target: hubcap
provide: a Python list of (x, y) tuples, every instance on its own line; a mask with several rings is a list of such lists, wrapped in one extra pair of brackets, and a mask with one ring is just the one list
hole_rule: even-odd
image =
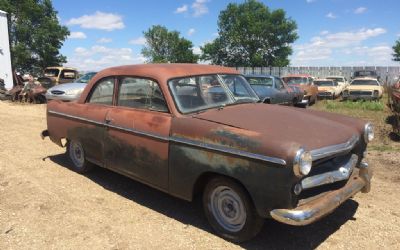
[(85, 158), (84, 157), (84, 153), (82, 145), (78, 142), (71, 142), (70, 147), (70, 157), (74, 164), (77, 168), (81, 168), (83, 167)]
[(210, 202), (209, 206), (212, 213), (218, 224), (226, 230), (232, 232), (236, 232), (240, 231), (243, 227), (246, 221), (246, 217), (247, 217), (244, 205), (242, 200), (236, 192), (230, 188), (226, 186), (219, 186), (212, 191), (210, 198)]

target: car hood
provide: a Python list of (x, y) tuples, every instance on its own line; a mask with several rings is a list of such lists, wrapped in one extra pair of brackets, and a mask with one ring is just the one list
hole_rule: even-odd
[(335, 91), (335, 87), (329, 86), (318, 86), (318, 91), (321, 91), (319, 92), (324, 91)]
[(365, 122), (361, 120), (345, 116), (324, 112), (275, 105), (259, 104), (245, 104), (230, 106), (217, 110), (211, 110), (192, 116), (192, 120), (175, 124), (173, 131), (173, 135), (206, 143), (218, 144), (222, 146), (235, 148), (249, 152), (275, 157), (287, 160), (291, 160), (297, 150), (302, 147), (308, 150), (312, 150), (324, 147), (343, 143), (348, 141), (353, 135), (358, 136), (362, 133)]
[(59, 90), (57, 91), (62, 91), (66, 92), (68, 90), (81, 89), (83, 90), (86, 86), (88, 84), (84, 83), (63, 83), (65, 84), (60, 84), (53, 87), (48, 90), (48, 91)]
[(380, 90), (381, 87), (380, 86), (366, 85), (351, 85), (346, 88), (349, 90), (370, 90), (368, 91), (376, 90)]

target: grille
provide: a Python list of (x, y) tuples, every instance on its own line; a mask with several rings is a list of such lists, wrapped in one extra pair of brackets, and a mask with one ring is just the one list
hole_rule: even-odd
[(52, 94), (57, 95), (61, 95), (65, 93), (66, 92), (58, 90), (55, 90), (51, 91)]
[(351, 91), (350, 94), (353, 95), (372, 95), (372, 91)]
[(319, 92), (318, 95), (323, 96), (329, 96), (332, 94), (329, 92)]

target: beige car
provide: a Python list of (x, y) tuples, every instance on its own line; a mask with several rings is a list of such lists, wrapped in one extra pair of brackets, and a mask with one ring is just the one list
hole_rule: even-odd
[(335, 99), (340, 95), (342, 91), (342, 87), (338, 84), (338, 82), (331, 79), (316, 79), (318, 80), (314, 80), (314, 85), (318, 86), (318, 98), (324, 98)]
[(343, 99), (346, 100), (377, 100), (381, 98), (384, 90), (383, 87), (377, 79), (371, 78), (357, 78), (353, 80), (352, 81), (348, 87), (343, 91)]
[(44, 70), (44, 74), (43, 77), (39, 77), (38, 80), (42, 85), (44, 87), (48, 89), (49, 88), (59, 84), (66, 83), (74, 82), (78, 77), (79, 76), (78, 72), (75, 68), (63, 67), (55, 66), (57, 67), (48, 67)]

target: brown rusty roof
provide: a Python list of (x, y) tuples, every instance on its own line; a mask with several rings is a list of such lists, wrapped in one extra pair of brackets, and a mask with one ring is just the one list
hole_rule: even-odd
[(172, 78), (179, 77), (195, 75), (206, 74), (224, 73), (229, 74), (239, 74), (239, 72), (234, 69), (225, 67), (212, 65), (192, 64), (140, 64), (136, 65), (128, 65), (109, 68), (105, 69), (101, 71), (96, 75), (94, 80), (108, 76), (119, 75), (131, 75), (145, 77), (154, 79), (160, 82), (165, 81)]

